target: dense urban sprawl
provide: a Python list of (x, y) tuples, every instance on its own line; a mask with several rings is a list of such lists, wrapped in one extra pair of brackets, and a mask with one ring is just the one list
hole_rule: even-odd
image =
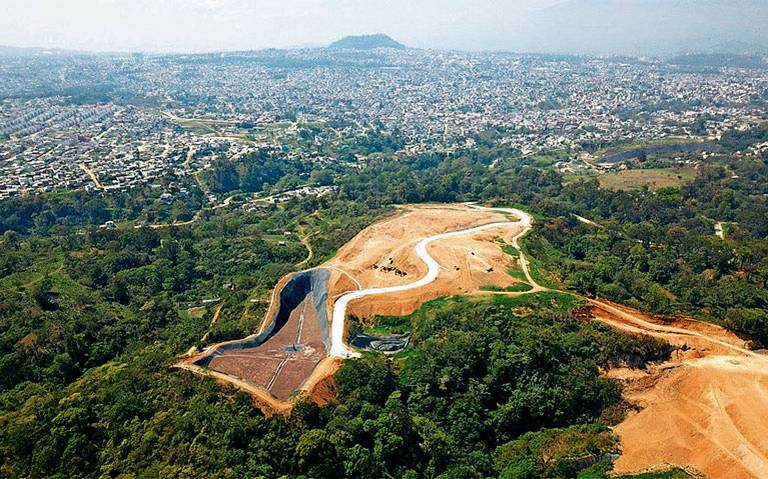
[(768, 87), (767, 71), (726, 68), (700, 70), (669, 65), (659, 60), (611, 59), (387, 49), (363, 52), (315, 49), (202, 55), (42, 55), (0, 60), (0, 197), (65, 188), (123, 189), (155, 181), (165, 173), (186, 176), (210, 167), (216, 158), (236, 158), (262, 149), (311, 162), (365, 161), (365, 155), (355, 154), (355, 142), (377, 143), (399, 155), (453, 151), (474, 146), (479, 135), (493, 131), (494, 141), (524, 155), (556, 150), (570, 153), (558, 166), (574, 172), (594, 165), (583, 160), (602, 148), (627, 142), (659, 141), (670, 138), (715, 139), (726, 130), (750, 128), (764, 119)]

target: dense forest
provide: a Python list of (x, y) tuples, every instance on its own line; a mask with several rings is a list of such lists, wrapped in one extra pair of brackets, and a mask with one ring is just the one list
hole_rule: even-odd
[[(338, 194), (298, 199), (254, 211), (231, 208), (207, 210), (189, 225), (163, 228), (133, 227), (148, 222), (190, 219), (205, 204), (204, 194), (195, 192), (168, 206), (150, 188), (122, 192), (62, 192), (10, 200), (0, 206), (0, 477), (362, 477), (523, 478), (602, 477), (619, 446), (607, 427), (619, 421), (625, 408), (618, 384), (600, 377), (600, 368), (621, 365), (635, 367), (668, 357), (670, 346), (645, 338), (620, 335), (604, 327), (574, 319), (580, 303), (573, 295), (547, 293), (515, 301), (472, 301), (452, 297), (431, 302), (405, 320), (414, 335), (411, 347), (395, 357), (372, 355), (345, 363), (336, 376), (337, 399), (322, 407), (301, 400), (290, 417), (264, 417), (244, 393), (169, 367), (176, 356), (198, 343), (210, 327), (209, 341), (238, 338), (251, 332), (263, 315), (273, 283), (307, 256), (296, 232), (311, 231), (316, 265), (396, 203), (474, 201), (523, 207), (534, 214), (538, 223), (523, 245), (549, 283), (583, 295), (604, 297), (656, 313), (682, 313), (723, 324), (753, 339), (756, 347), (768, 345), (768, 183), (768, 158), (733, 153), (765, 137), (765, 130), (725, 135), (722, 153), (698, 166), (696, 179), (680, 187), (618, 191), (602, 189), (594, 178), (563, 176), (512, 151), (484, 146), (450, 155), (430, 154), (395, 159), (382, 154), (354, 167), (307, 167), (267, 155), (215, 166), (207, 179), (218, 194), (249, 193), (298, 184), (334, 183)], [(206, 297), (218, 300), (222, 317), (211, 327), (212, 307), (188, 308)], [(116, 229), (97, 228), (108, 219), (119, 223)], [(717, 222), (724, 224), (724, 239), (714, 235)], [(581, 223), (574, 214), (595, 222)]]
[[(575, 301), (560, 295), (536, 297), (517, 302), (438, 301), (427, 305), (413, 317), (414, 349), (394, 362), (377, 355), (346, 363), (338, 374), (338, 400), (320, 408), (310, 403), (300, 403), (290, 418), (266, 418), (251, 405), (247, 395), (188, 374), (170, 371), (167, 366), (182, 345), (176, 341), (159, 341), (140, 350), (129, 351), (99, 367), (94, 367), (69, 386), (58, 388), (46, 381), (23, 383), (4, 396), (1, 440), (5, 474), (23, 477), (84, 477), (121, 474), (160, 477), (187, 477), (211, 474), (215, 477), (273, 477), (281, 475), (316, 477), (572, 477), (584, 458), (597, 464), (604, 455), (619, 451), (606, 426), (620, 417), (621, 395), (616, 383), (600, 378), (598, 365), (640, 364), (669, 356), (669, 347), (652, 339), (624, 336), (596, 324), (582, 323), (571, 317)], [(554, 459), (542, 460), (552, 452)]]

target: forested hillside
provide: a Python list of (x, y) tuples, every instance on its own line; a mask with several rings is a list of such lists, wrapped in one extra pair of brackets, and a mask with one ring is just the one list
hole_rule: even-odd
[[(177, 356), (196, 344), (210, 328), (209, 342), (241, 337), (253, 331), (263, 315), (273, 283), (307, 256), (297, 232), (310, 232), (316, 265), (396, 203), (476, 201), (523, 207), (536, 215), (537, 223), (523, 245), (542, 279), (581, 294), (599, 296), (658, 313), (681, 313), (724, 324), (764, 345), (768, 344), (767, 158), (731, 155), (743, 137), (725, 137), (727, 152), (699, 166), (695, 180), (680, 187), (615, 191), (600, 188), (596, 179), (564, 176), (501, 148), (479, 148), (449, 156), (436, 154), (399, 159), (374, 158), (362, 167), (325, 171), (323, 180), (340, 187), (333, 195), (297, 199), (251, 211), (234, 207), (208, 210), (187, 226), (133, 228), (138, 222), (155, 221), (140, 212), (148, 204), (161, 219), (191, 218), (203, 199), (198, 194), (165, 209), (145, 190), (122, 195), (100, 192), (57, 193), (14, 200), (0, 207), (0, 462), (2, 477), (459, 477), (572, 478), (585, 466), (593, 468), (583, 478), (601, 477), (618, 444), (606, 427), (620, 419), (624, 408), (618, 383), (600, 377), (600, 369), (619, 365), (636, 366), (668, 357), (672, 348), (653, 339), (621, 335), (599, 325), (576, 320), (577, 296), (546, 293), (519, 300), (442, 299), (428, 304), (405, 321), (413, 331), (412, 346), (393, 358), (373, 355), (345, 363), (336, 376), (337, 399), (322, 407), (302, 401), (290, 417), (264, 417), (241, 392), (169, 367)], [(314, 171), (265, 157), (214, 168), (211, 178), (221, 194), (252, 192), (285, 180), (308, 182)], [(211, 324), (215, 306), (198, 306), (201, 299), (218, 299), (222, 308), (217, 323)], [(117, 229), (97, 228), (107, 218), (119, 222)], [(715, 235), (715, 224), (724, 223), (724, 239)], [(573, 215), (594, 221), (587, 225)]]

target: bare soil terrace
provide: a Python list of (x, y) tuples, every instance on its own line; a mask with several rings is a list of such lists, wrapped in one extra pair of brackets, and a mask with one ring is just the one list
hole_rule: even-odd
[(327, 351), (323, 341), (311, 296), (307, 296), (298, 307), (292, 311), (286, 324), (262, 344), (253, 348), (225, 351), (211, 360), (209, 367), (217, 371), (240, 378), (261, 387), (279, 400), (286, 401), (294, 391), (298, 389), (320, 360), (326, 356)]
[[(290, 397), (299, 389), (311, 390), (318, 381), (309, 379), (316, 367), (327, 357), (327, 325), (325, 321), (325, 297), (328, 273), (322, 270), (313, 270), (286, 276), (279, 281), (272, 296), (272, 302), (259, 332), (242, 340), (219, 343), (204, 351), (188, 357), (175, 366), (231, 383), (251, 393), (265, 412), (285, 412), (291, 409)], [(317, 369), (325, 371), (330, 370), (326, 367)]]
[(671, 465), (696, 470), (711, 478), (768, 478), (768, 361), (768, 357), (746, 349), (743, 340), (718, 326), (684, 318), (664, 320), (604, 301), (593, 301), (592, 313), (596, 319), (624, 332), (656, 336), (680, 348), (670, 361), (642, 370), (619, 369), (606, 372), (607, 376), (619, 379), (625, 385), (625, 398), (640, 408), (615, 428), (622, 441), (622, 454), (616, 463), (614, 473), (619, 474), (639, 473)]
[[(332, 270), (329, 286), (329, 297), (335, 298), (348, 291), (373, 287), (395, 286), (412, 282), (427, 273), (427, 267), (415, 254), (415, 245), (421, 240), (444, 232), (455, 231), (509, 220), (504, 215), (491, 211), (475, 209), (460, 205), (423, 206), (403, 208), (400, 215), (368, 227), (340, 249), (337, 255), (323, 266)], [(441, 269), (436, 280), (423, 288), (396, 293), (367, 297), (351, 303), (347, 313), (363, 318), (379, 315), (404, 315), (412, 313), (425, 302), (441, 296), (478, 293), (482, 286), (507, 287), (522, 281), (508, 274), (509, 270), (518, 267), (517, 262), (504, 252), (498, 240), (508, 243), (522, 229), (506, 226), (458, 237), (436, 241), (428, 246), (428, 252), (439, 264)]]

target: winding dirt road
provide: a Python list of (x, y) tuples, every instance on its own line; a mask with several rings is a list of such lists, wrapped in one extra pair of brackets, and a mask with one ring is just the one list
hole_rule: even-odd
[(103, 185), (100, 181), (97, 175), (84, 163), (79, 163), (78, 165), (81, 169), (92, 181), (97, 189), (104, 189)]
[[(531, 216), (521, 210), (510, 208), (487, 208), (471, 205), (466, 205), (473, 208), (511, 214), (519, 218), (519, 221), (496, 222), (484, 225), (435, 235), (421, 240), (415, 247), (415, 251), (420, 260), (426, 264), (428, 269), (426, 274), (415, 282), (395, 286), (363, 289), (344, 294), (334, 304), (332, 316), (332, 326), (330, 356), (341, 358), (359, 357), (360, 353), (352, 350), (344, 342), (345, 323), (347, 307), (351, 301), (370, 296), (396, 293), (421, 288), (433, 282), (438, 276), (441, 267), (436, 260), (428, 253), (427, 248), (430, 244), (436, 241), (472, 234), (486, 230), (511, 226), (524, 228), (513, 239), (512, 244), (519, 251), (519, 239), (530, 230), (532, 222)], [(520, 264), (522, 269), (533, 288), (528, 294), (545, 290), (533, 280), (530, 274), (527, 261), (524, 254), (520, 251)]]
[(299, 238), (301, 243), (307, 250), (307, 256), (301, 261), (294, 266), (297, 268), (301, 268), (308, 264), (314, 257), (314, 252), (311, 244), (309, 239), (316, 233), (305, 234), (304, 227), (299, 225)]

